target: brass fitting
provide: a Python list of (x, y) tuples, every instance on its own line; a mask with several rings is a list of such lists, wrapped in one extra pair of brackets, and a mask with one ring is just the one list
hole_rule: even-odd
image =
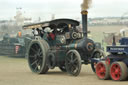
[(88, 11), (82, 11), (81, 14), (83, 15), (87, 15), (88, 13)]

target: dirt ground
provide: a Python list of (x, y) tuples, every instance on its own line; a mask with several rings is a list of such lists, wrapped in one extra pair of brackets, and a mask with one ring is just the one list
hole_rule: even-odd
[(118, 82), (110, 80), (100, 80), (96, 77), (95, 73), (92, 72), (90, 65), (83, 65), (82, 68), (80, 75), (76, 77), (71, 76), (66, 73), (62, 72), (57, 68), (53, 70), (50, 70), (48, 73), (44, 75), (40, 75), (32, 73), (29, 68), (27, 62), (27, 60), (23, 58), (13, 58), (4, 56), (0, 56), (0, 85), (127, 85), (128, 83), (128, 81)]

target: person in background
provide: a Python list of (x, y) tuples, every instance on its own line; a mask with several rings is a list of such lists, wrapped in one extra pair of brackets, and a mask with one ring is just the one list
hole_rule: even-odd
[(35, 37), (39, 35), (37, 29), (36, 31), (33, 27), (32, 32), (34, 36)]
[(34, 28), (32, 28), (32, 33), (34, 36)]
[(42, 29), (41, 31), (38, 27), (36, 30), (37, 31), (39, 36), (42, 38), (43, 38), (44, 33)]
[(22, 35), (21, 31), (18, 32), (18, 37), (21, 37)]

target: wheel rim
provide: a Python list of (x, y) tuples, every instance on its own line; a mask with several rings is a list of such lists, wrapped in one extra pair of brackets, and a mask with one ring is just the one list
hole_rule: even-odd
[(42, 65), (43, 59), (42, 55), (43, 57), (43, 53), (41, 48), (39, 44), (35, 43), (33, 44), (32, 44), (29, 51), (29, 55), (28, 59), (29, 61), (29, 65), (32, 71), (37, 73), (40, 72)]
[(119, 80), (121, 76), (121, 69), (119, 65), (117, 64), (113, 64), (111, 67), (111, 76), (113, 79), (114, 80)]
[(70, 52), (66, 58), (66, 68), (69, 73), (73, 75), (77, 75), (77, 73), (78, 73), (80, 68), (79, 61), (77, 55), (76, 55), (72, 52)]
[(106, 71), (105, 67), (103, 63), (99, 63), (98, 65), (97, 63), (96, 69), (96, 73), (99, 78), (103, 79), (105, 77)]

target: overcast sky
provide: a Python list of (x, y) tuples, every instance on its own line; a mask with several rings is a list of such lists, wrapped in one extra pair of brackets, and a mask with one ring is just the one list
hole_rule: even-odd
[[(80, 18), (80, 13), (81, 9), (80, 6), (83, 0), (0, 0), (0, 20), (5, 19), (13, 19), (13, 16), (14, 18), (16, 12), (16, 8), (21, 7), (23, 12), (26, 17), (32, 17), (33, 19), (37, 19), (39, 17), (44, 20), (48, 20), (50, 19), (52, 14), (55, 14), (56, 16), (56, 18), (63, 18), (61, 17), (70, 18)], [(128, 0), (92, 0), (92, 4), (90, 9), (88, 10), (89, 12), (89, 17), (99, 17), (116, 16), (121, 16), (124, 14), (122, 13), (128, 12)]]

